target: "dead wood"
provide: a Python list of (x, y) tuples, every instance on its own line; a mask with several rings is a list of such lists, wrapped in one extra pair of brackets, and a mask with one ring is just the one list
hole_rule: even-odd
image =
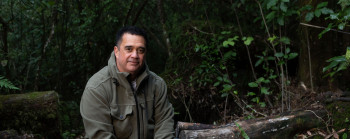
[[(193, 123), (191, 124), (185, 124), (188, 126), (178, 126), (179, 138), (181, 139), (185, 139), (218, 138), (242, 138), (242, 134), (246, 133), (251, 139), (258, 138), (293, 138), (294, 135), (312, 128), (319, 127), (323, 125), (323, 120), (326, 116), (326, 112), (322, 110), (310, 111), (312, 110), (304, 110), (302, 111), (290, 112), (277, 116), (273, 116), (262, 118), (253, 119), (240, 121), (223, 126), (211, 126), (207, 125), (200, 129), (198, 125), (201, 125)], [(207, 129), (209, 127), (212, 129)]]

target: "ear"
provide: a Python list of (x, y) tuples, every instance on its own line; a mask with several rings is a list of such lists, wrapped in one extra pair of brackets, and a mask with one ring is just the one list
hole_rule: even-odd
[(118, 58), (119, 50), (117, 46), (114, 46), (114, 53), (116, 57), (117, 58)]

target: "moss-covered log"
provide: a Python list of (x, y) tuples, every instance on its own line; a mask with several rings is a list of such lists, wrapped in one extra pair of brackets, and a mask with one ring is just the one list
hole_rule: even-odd
[(14, 129), (18, 131), (23, 131), (28, 133), (39, 134), (43, 136), (51, 138), (55, 138), (60, 136), (60, 126), (58, 118), (58, 94), (53, 91), (47, 91), (45, 92), (36, 92), (21, 94), (0, 95), (0, 131), (10, 129)]
[(244, 133), (251, 138), (291, 138), (297, 133), (305, 131), (309, 129), (321, 126), (324, 122), (319, 118), (323, 118), (327, 115), (325, 111), (297, 111), (297, 112), (282, 114), (284, 115), (276, 116), (240, 121), (235, 122), (235, 123), (220, 127), (212, 129), (194, 130), (183, 130), (179, 129), (180, 133), (179, 137), (182, 139), (187, 139), (192, 138), (190, 139), (213, 138), (241, 138)]

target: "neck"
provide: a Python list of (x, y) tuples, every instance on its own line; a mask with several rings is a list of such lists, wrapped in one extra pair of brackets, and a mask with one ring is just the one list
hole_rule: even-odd
[(130, 81), (134, 81), (137, 77), (136, 74), (131, 74), (126, 78)]

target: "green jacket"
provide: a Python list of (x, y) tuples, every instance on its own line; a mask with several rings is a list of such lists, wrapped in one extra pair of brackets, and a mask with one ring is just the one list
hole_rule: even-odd
[(173, 138), (174, 134), (173, 108), (167, 97), (167, 87), (165, 81), (154, 73), (148, 70), (147, 64), (145, 67), (143, 72), (136, 80), (137, 85), (135, 90), (138, 102), (138, 106), (137, 107), (132, 88), (126, 77), (130, 74), (129, 73), (123, 72), (119, 72), (117, 68), (114, 53), (112, 52), (108, 65), (92, 76), (88, 81), (81, 99), (80, 107), (80, 111), (83, 121), (87, 138), (95, 138), (99, 139), (106, 138), (126, 138), (137, 139), (138, 131), (137, 112), (139, 115), (140, 139), (149, 138), (155, 138), (160, 139)]

